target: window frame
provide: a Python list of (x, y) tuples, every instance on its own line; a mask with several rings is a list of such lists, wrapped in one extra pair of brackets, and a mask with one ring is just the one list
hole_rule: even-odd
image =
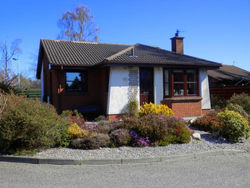
[[(163, 71), (163, 94), (164, 98), (179, 97), (185, 97), (200, 96), (199, 79), (199, 70), (194, 68), (193, 69), (189, 68), (189, 69), (180, 68), (172, 69), (164, 68)], [(174, 71), (183, 71), (184, 89), (184, 95), (174, 95)], [(195, 94), (188, 94), (188, 85), (189, 81), (187, 79), (187, 72), (189, 71), (193, 71), (195, 72), (196, 82), (195, 80), (196, 85)], [(165, 75), (165, 71), (168, 71), (169, 77), (168, 83), (169, 89), (169, 95), (165, 95), (166, 88)]]
[[(65, 82), (64, 80), (65, 86), (65, 92), (68, 93), (87, 93), (88, 91), (88, 71), (86, 70), (79, 70), (81, 71), (73, 70), (67, 70), (64, 72)], [(86, 80), (86, 84), (85, 89), (83, 86), (81, 90), (69, 90), (67, 87), (67, 73), (79, 73), (84, 75), (84, 79)], [(85, 84), (83, 81), (82, 84), (84, 83)]]

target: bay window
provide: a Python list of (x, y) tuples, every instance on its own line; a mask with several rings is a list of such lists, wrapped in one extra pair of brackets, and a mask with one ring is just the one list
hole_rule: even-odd
[(195, 96), (199, 95), (199, 93), (198, 88), (199, 90), (198, 70), (192, 69), (182, 70), (184, 69), (173, 69), (175, 70), (164, 69), (164, 97), (170, 97), (189, 96)]

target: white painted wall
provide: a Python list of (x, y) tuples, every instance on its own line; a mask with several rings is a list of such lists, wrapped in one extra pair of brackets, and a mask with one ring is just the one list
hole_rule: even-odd
[(163, 68), (161, 67), (154, 67), (154, 102), (156, 105), (160, 104), (163, 99)]
[[(129, 100), (129, 69), (137, 69), (139, 74), (139, 69), (138, 67), (110, 67), (109, 84), (108, 101), (107, 110), (107, 114), (120, 114), (124, 113), (126, 109), (126, 105), (128, 104)], [(140, 94), (139, 87), (139, 83), (137, 85), (138, 89), (138, 92), (136, 96), (136, 97), (139, 102), (139, 92)]]
[(207, 69), (201, 69), (199, 70), (200, 86), (200, 95), (202, 98), (202, 102), (201, 100), (202, 105), (202, 109), (211, 109), (210, 95), (209, 86), (209, 82), (208, 78)]
[(44, 94), (44, 72), (43, 67), (43, 63), (42, 61), (41, 70), (40, 84), (41, 88), (41, 102), (43, 102)]

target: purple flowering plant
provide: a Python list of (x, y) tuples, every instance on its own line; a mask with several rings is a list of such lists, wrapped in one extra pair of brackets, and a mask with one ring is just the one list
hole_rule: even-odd
[(139, 136), (136, 132), (137, 131), (132, 130), (131, 129), (129, 133), (132, 139), (133, 139), (136, 146), (140, 146), (142, 147), (149, 146), (150, 144), (150, 142), (149, 137), (143, 138)]

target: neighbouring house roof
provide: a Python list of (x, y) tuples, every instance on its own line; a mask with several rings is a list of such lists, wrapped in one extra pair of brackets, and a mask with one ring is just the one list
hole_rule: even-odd
[(229, 85), (240, 85), (243, 83), (250, 83), (250, 72), (247, 71), (238, 67), (231, 65), (223, 65), (218, 69), (212, 70), (208, 70), (208, 74), (211, 81), (211, 82), (220, 84)]
[(42, 59), (43, 54), (45, 53), (48, 59), (49, 63), (53, 66), (79, 66), (92, 67), (98, 65), (109, 65), (109, 66), (122, 64), (131, 65), (177, 65), (175, 66), (184, 65), (211, 68), (218, 68), (221, 64), (190, 56), (179, 54), (166, 50), (155, 47), (140, 44), (132, 45), (113, 44), (92, 42), (76, 41), (50, 40), (46, 39), (41, 39), (40, 46), (38, 61), (37, 73), (37, 77), (40, 78), (40, 74)]

